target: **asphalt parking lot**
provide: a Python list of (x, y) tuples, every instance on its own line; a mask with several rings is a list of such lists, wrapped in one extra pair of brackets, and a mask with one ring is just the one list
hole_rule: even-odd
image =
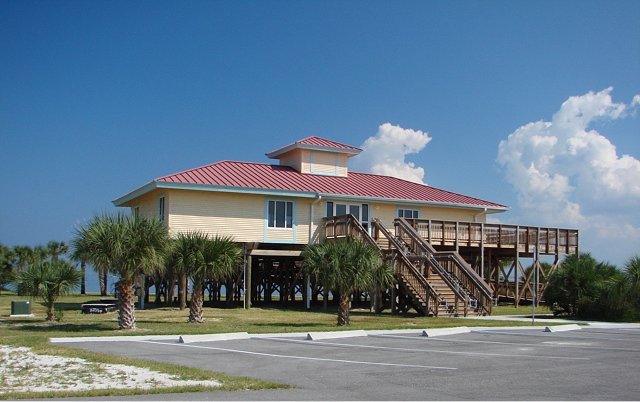
[(257, 338), (177, 344), (174, 340), (146, 340), (131, 342), (94, 342), (68, 343), (64, 345), (114, 354), (197, 367), (230, 374), (261, 378), (294, 385), (293, 389), (277, 390), (131, 396), (122, 399), (177, 400), (463, 400), (637, 400), (640, 396), (640, 328), (585, 328), (580, 330), (548, 333), (540, 329), (488, 329), (447, 336), (425, 337), (418, 331), (407, 333), (379, 333), (374, 335), (322, 340), (306, 340), (304, 336)]

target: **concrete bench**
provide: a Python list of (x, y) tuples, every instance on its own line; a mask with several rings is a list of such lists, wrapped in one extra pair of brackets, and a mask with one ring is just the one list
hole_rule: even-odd
[(83, 314), (103, 314), (109, 312), (115, 311), (117, 309), (115, 303), (87, 303), (81, 305), (81, 310)]

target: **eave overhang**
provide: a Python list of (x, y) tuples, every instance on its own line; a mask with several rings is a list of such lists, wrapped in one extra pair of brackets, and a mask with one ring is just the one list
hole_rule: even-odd
[(302, 149), (320, 151), (336, 153), (345, 154), (351, 157), (359, 154), (362, 151), (358, 149), (350, 149), (315, 145), (294, 143), (275, 150), (265, 154), (268, 158), (272, 159), (276, 159), (280, 156), (296, 149)]
[(143, 186), (112, 201), (116, 207), (128, 207), (128, 203), (156, 189), (168, 189), (232, 193), (277, 196), (285, 197), (308, 198), (327, 198), (333, 200), (341, 200), (354, 202), (373, 202), (390, 204), (417, 205), (456, 208), (483, 211), (489, 214), (503, 212), (510, 210), (510, 207), (487, 206), (471, 204), (443, 202), (408, 199), (371, 197), (329, 193), (271, 189), (245, 187), (223, 186), (200, 184), (179, 183), (159, 181), (153, 181)]

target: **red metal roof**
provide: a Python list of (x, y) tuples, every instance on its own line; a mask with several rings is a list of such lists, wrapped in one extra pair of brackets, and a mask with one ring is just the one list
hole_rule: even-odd
[(304, 139), (296, 141), (295, 144), (300, 144), (320, 146), (336, 148), (341, 149), (347, 149), (352, 150), (361, 151), (362, 149), (344, 144), (333, 141), (319, 137), (315, 136), (311, 136)]
[(312, 136), (299, 140), (270, 152), (266, 154), (268, 157), (273, 158), (297, 148), (318, 148), (339, 152), (343, 152), (351, 154), (357, 154), (362, 151), (362, 149), (341, 143), (315, 136)]
[(373, 198), (393, 200), (406, 200), (419, 202), (452, 204), (501, 209), (508, 208), (503, 205), (392, 177), (363, 173), (349, 172), (347, 177), (302, 174), (290, 167), (260, 163), (222, 161), (213, 164), (158, 178), (155, 182), (218, 186), (265, 190), (319, 193), (323, 195), (332, 195)]

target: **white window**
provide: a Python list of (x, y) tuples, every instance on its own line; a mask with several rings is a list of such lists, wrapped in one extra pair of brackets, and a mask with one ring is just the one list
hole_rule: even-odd
[(163, 196), (159, 198), (158, 203), (158, 214), (159, 220), (160, 222), (164, 222), (165, 218), (165, 197)]
[(139, 217), (140, 206), (136, 206), (132, 208), (132, 216), (134, 219), (138, 219)]
[(268, 201), (268, 228), (293, 228), (293, 202), (287, 201)]
[(330, 217), (349, 214), (353, 215), (362, 225), (366, 230), (369, 225), (369, 208), (368, 204), (351, 204), (335, 203), (330, 201), (326, 203), (326, 216)]
[(418, 219), (419, 217), (419, 212), (418, 210), (404, 209), (398, 209), (398, 217), (400, 218), (413, 219)]

